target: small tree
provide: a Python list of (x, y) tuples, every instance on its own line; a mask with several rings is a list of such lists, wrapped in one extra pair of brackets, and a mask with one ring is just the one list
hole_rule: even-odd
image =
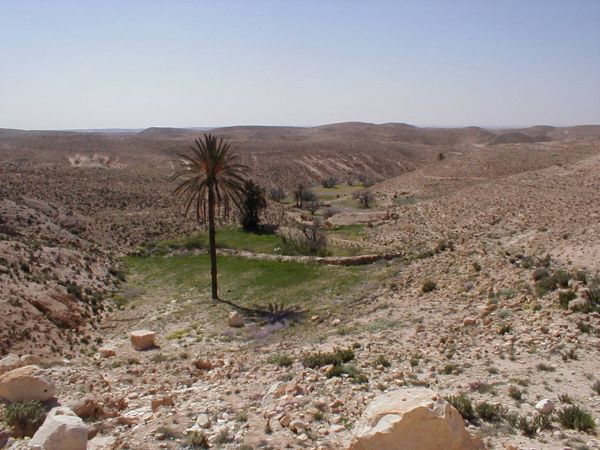
[(303, 200), (302, 196), (304, 191), (304, 187), (302, 184), (298, 184), (296, 188), (293, 193), (296, 204), (296, 207), (302, 208), (303, 204)]
[(359, 201), (359, 202), (363, 207), (368, 208), (369, 208), (372, 203), (375, 199), (373, 193), (367, 190), (360, 190), (362, 191), (357, 191), (353, 194), (353, 198)]
[(337, 185), (337, 181), (336, 178), (332, 177), (328, 177), (328, 178), (322, 180), (321, 183), (324, 188), (333, 188)]
[(306, 207), (311, 213), (313, 215), (315, 214), (319, 207), (319, 203), (315, 201), (309, 201), (305, 203)]
[(286, 196), (286, 194), (284, 190), (280, 187), (275, 187), (270, 190), (270, 199), (276, 202), (281, 202)]
[(260, 214), (267, 206), (264, 189), (252, 180), (247, 180), (244, 185), (244, 197), (241, 204), (240, 213), (240, 221), (242, 226), (245, 231), (258, 231), (260, 228)]
[(445, 159), (445, 157), (444, 153), (440, 152), (437, 157), (438, 160), (441, 161)]

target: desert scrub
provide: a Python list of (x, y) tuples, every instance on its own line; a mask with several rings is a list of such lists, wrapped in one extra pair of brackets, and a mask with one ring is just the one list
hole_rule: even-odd
[(575, 405), (571, 405), (564, 408), (558, 412), (557, 417), (560, 423), (566, 428), (585, 432), (589, 432), (595, 430), (595, 423), (593, 418), (590, 413)]
[(540, 363), (536, 365), (536, 369), (539, 371), (546, 372), (553, 372), (555, 371), (555, 367), (548, 365), (544, 363)]
[(508, 395), (514, 400), (519, 402), (523, 400), (523, 390), (522, 390), (517, 387), (513, 385), (510, 385), (508, 391)]
[(421, 292), (423, 293), (427, 293), (431, 292), (437, 288), (437, 286), (435, 282), (431, 280), (427, 280), (425, 281), (424, 281), (421, 288)]
[(276, 354), (274, 355), (270, 355), (267, 360), (267, 363), (276, 365), (280, 367), (288, 367), (292, 365), (294, 360), (288, 355), (286, 354)]
[(391, 366), (391, 364), (389, 360), (383, 355), (379, 355), (373, 362), (373, 366), (376, 367), (381, 366), (386, 367), (386, 368)]
[(559, 299), (558, 297), (560, 307), (564, 309), (568, 309), (569, 302), (574, 299), (575, 299), (577, 295), (571, 290), (567, 290), (569, 291), (563, 291), (559, 293)]
[(342, 377), (346, 376), (354, 383), (362, 384), (368, 382), (368, 378), (363, 374), (353, 365), (345, 364), (340, 365), (335, 365), (332, 369), (327, 372), (327, 378), (338, 377)]
[(6, 423), (16, 429), (18, 434), (24, 436), (32, 436), (45, 420), (47, 412), (42, 402), (30, 400), (11, 403), (6, 406), (4, 414)]
[(347, 349), (345, 350), (337, 350), (333, 352), (324, 353), (320, 352), (307, 355), (304, 357), (302, 362), (305, 367), (310, 368), (316, 368), (328, 365), (340, 365), (348, 362), (354, 359), (355, 355), (351, 349)]
[(600, 395), (600, 380), (596, 380), (591, 386), (593, 391), (598, 395)]
[(506, 413), (505, 409), (502, 405), (498, 404), (493, 404), (486, 402), (480, 402), (475, 407), (475, 411), (477, 415), (483, 420), (489, 422), (497, 422), (501, 421)]
[(461, 415), (465, 420), (472, 421), (475, 419), (475, 415), (471, 400), (464, 394), (453, 396), (449, 396), (445, 398)]

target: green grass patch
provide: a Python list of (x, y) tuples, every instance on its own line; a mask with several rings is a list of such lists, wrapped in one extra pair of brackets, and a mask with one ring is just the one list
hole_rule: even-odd
[[(334, 300), (339, 303), (341, 298), (350, 301), (360, 295), (368, 286), (363, 280), (369, 279), (377, 265), (348, 267), (276, 261), (254, 260), (238, 257), (218, 257), (219, 283), (222, 297), (245, 305), (275, 303), (287, 305), (293, 305), (308, 309), (315, 306), (322, 308), (326, 299)], [(168, 257), (157, 256), (147, 257), (125, 257), (124, 262), (131, 276), (128, 283), (143, 286), (148, 293), (164, 290), (166, 285), (175, 299), (187, 296), (192, 292), (197, 296), (208, 299), (210, 295), (210, 261), (208, 255), (179, 255)]]

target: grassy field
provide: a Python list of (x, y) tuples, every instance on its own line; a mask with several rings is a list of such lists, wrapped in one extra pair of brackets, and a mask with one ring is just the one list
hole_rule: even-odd
[[(310, 309), (322, 309), (327, 305), (332, 307), (358, 297), (369, 287), (364, 280), (370, 279), (373, 273), (381, 271), (382, 266), (377, 265), (354, 267), (329, 266), (303, 263), (252, 260), (235, 257), (218, 257), (220, 291), (222, 298), (244, 305), (278, 303)], [(166, 295), (172, 300), (185, 300), (192, 297), (208, 301), (210, 297), (210, 263), (207, 255), (182, 255), (180, 256), (125, 257), (124, 262), (128, 277), (126, 288), (143, 290), (145, 294), (140, 298), (157, 293), (162, 297)]]

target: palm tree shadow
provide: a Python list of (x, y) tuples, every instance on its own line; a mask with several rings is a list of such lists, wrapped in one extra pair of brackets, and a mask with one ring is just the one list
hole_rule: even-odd
[(223, 299), (217, 300), (232, 307), (245, 317), (263, 324), (273, 324), (281, 322), (302, 322), (306, 315), (306, 311), (302, 310), (295, 306), (286, 306), (283, 304), (270, 303), (265, 307), (255, 304), (251, 308), (239, 305), (231, 301)]

